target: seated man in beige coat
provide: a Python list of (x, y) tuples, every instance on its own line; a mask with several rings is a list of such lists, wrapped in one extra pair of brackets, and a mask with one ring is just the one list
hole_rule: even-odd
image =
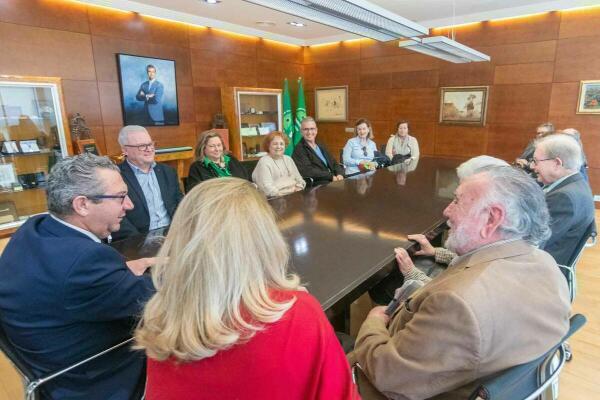
[(451, 229), (446, 246), (458, 255), (446, 270), (413, 294), (390, 318), (384, 313), (385, 307), (376, 307), (369, 314), (359, 332), (354, 352), (350, 356), (351, 361), (358, 361), (369, 379), (378, 390), (395, 399), (465, 399), (475, 387), (478, 379), (509, 367), (536, 359), (560, 341), (568, 329), (570, 306), (567, 285), (552, 256), (534, 246), (549, 237), (548, 212), (541, 188), (527, 175), (511, 167), (492, 167), (465, 179), (456, 190), (455, 199), (444, 211)]

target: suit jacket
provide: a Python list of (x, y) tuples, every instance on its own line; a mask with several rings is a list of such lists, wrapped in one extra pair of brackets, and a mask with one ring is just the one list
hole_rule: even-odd
[(582, 238), (587, 228), (594, 220), (595, 212), (592, 193), (589, 185), (581, 174), (577, 173), (566, 179), (545, 195), (550, 215), (552, 235), (542, 248), (552, 255), (558, 264), (567, 265), (578, 243)]
[[(188, 192), (196, 185), (203, 181), (210, 179), (217, 178), (218, 176), (216, 172), (213, 168), (205, 166), (202, 160), (191, 163), (186, 186), (186, 192)], [(228, 167), (232, 176), (251, 181), (251, 179), (246, 169), (236, 158), (229, 154), (230, 159)]]
[(326, 166), (316, 153), (303, 138), (295, 147), (293, 152), (292, 157), (299, 171), (303, 178), (311, 178), (316, 182), (331, 182), (334, 175), (344, 175), (344, 168), (336, 162), (334, 158), (328, 152), (324, 145), (317, 143), (327, 161), (327, 165)]
[(466, 399), (477, 383), (478, 379), (509, 367), (536, 359), (560, 341), (569, 328), (570, 301), (567, 283), (550, 255), (520, 240), (488, 247), (454, 260), (450, 267), (419, 290), (393, 315), (388, 327), (375, 317), (367, 318), (359, 332), (353, 357), (359, 362), (376, 388), (393, 399), (424, 399), (434, 397), (438, 399)]
[[(163, 84), (159, 81), (155, 80), (151, 87), (148, 80), (142, 83), (137, 93), (136, 98), (139, 101), (144, 101), (144, 108), (147, 114), (150, 123), (164, 124), (163, 100), (164, 88)], [(146, 94), (154, 94), (154, 97), (146, 99)]]
[[(10, 340), (37, 377), (67, 366), (99, 352), (131, 336), (134, 317), (140, 313), (144, 303), (154, 291), (150, 276), (136, 276), (127, 268), (124, 258), (113, 248), (96, 242), (84, 234), (64, 225), (47, 214), (30, 218), (12, 237), (0, 259), (0, 320)], [(55, 399), (129, 399), (143, 372), (144, 354), (124, 346), (43, 385)]]
[[(150, 224), (150, 217), (147, 202), (142, 189), (129, 163), (125, 161), (119, 165), (122, 176), (128, 188), (128, 194), (134, 205), (133, 209), (126, 212), (126, 217), (122, 220), (120, 230), (112, 234), (112, 239), (117, 240), (122, 239), (135, 234), (148, 232)], [(166, 165), (157, 163), (154, 168), (161, 194), (162, 199), (168, 214), (172, 218), (178, 205), (183, 197), (179, 184), (179, 180), (176, 171), (172, 168)]]

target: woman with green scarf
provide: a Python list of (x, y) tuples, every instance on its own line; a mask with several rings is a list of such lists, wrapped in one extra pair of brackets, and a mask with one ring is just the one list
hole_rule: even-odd
[(194, 186), (203, 181), (214, 178), (227, 177), (236, 177), (248, 180), (251, 180), (245, 168), (233, 155), (224, 153), (224, 143), (219, 133), (213, 130), (201, 132), (199, 137), (195, 152), (195, 160), (190, 166), (189, 174), (187, 179), (186, 192), (189, 192)]

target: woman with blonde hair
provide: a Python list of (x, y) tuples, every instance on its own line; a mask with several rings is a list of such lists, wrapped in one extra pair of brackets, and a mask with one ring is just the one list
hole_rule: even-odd
[(292, 158), (284, 154), (287, 138), (284, 134), (278, 131), (273, 131), (266, 136), (263, 142), (263, 150), (267, 152), (258, 162), (253, 172), (252, 177), (254, 182), (262, 192), (269, 197), (280, 196), (292, 193), (296, 191), (304, 189), (306, 183), (300, 174)]
[(289, 253), (286, 243), (276, 224), (274, 213), (262, 194), (249, 182), (235, 178), (213, 179), (196, 187), (184, 197), (175, 215), (165, 242), (159, 253), (159, 261), (152, 272), (156, 293), (147, 304), (135, 335), (138, 348), (145, 349), (148, 358), (146, 399), (213, 399), (218, 398), (257, 399), (348, 399), (357, 396), (351, 380), (349, 367), (341, 347), (317, 300), (307, 293), (300, 284), (298, 276), (287, 272)]
[(368, 170), (375, 170), (377, 166), (377, 162), (372, 162), (377, 151), (377, 147), (374, 141), (372, 140), (374, 136), (370, 122), (364, 118), (359, 118), (355, 124), (355, 137), (348, 140), (343, 149), (343, 163), (346, 168), (346, 175)]
[(199, 183), (208, 179), (233, 176), (248, 180), (250, 180), (248, 173), (242, 164), (231, 154), (226, 154), (223, 141), (219, 133), (213, 129), (200, 133), (195, 151), (195, 160), (190, 166), (189, 172), (186, 185), (186, 192), (190, 190)]

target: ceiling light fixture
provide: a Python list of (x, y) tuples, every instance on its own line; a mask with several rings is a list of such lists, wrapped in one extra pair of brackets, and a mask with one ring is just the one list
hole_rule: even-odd
[(257, 20), (256, 25), (263, 27), (271, 27), (276, 26), (276, 23), (275, 23), (271, 21), (258, 21)]
[(286, 23), (288, 24), (295, 27), (305, 27), (306, 25), (306, 24), (299, 22), (293, 21), (288, 22)]
[(365, 0), (245, 0), (245, 1), (309, 20), (380, 41), (387, 41), (401, 38), (418, 36), (428, 34), (428, 29), (424, 27)]
[(221, 3), (222, 0), (203, 0), (205, 3), (210, 4), (216, 4)]
[[(473, 49), (454, 40), (455, 36), (454, 32), (454, 28), (451, 29), (452, 39), (442, 36), (437, 36), (422, 38), (412, 38), (408, 40), (402, 40), (398, 42), (399, 47), (407, 49), (455, 63), (462, 63), (490, 61), (490, 56)], [(455, 17), (455, 0), (453, 0), (453, 26)]]
[(417, 38), (413, 38), (408, 40), (403, 40), (399, 42), (399, 47), (407, 49), (455, 63), (464, 63), (473, 62), (490, 61), (490, 56), (473, 49), (458, 42), (443, 36), (435, 36), (421, 39)]

